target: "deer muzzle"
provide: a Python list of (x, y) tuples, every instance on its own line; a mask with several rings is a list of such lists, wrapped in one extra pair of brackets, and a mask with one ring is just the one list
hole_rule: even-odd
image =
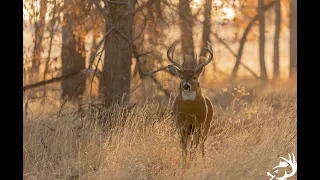
[(190, 83), (184, 82), (186, 83), (183, 83), (182, 87), (184, 91), (190, 91), (191, 90), (191, 86)]

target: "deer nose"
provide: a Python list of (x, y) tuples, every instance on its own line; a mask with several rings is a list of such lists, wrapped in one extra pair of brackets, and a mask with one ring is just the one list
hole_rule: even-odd
[(183, 86), (183, 89), (186, 90), (190, 90), (190, 85), (187, 83), (186, 82)]

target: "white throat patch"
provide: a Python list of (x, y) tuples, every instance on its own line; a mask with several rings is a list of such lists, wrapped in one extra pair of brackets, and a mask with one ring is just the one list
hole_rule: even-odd
[(182, 91), (182, 96), (183, 100), (192, 100), (193, 101), (194, 100), (196, 96), (196, 92), (192, 91)]

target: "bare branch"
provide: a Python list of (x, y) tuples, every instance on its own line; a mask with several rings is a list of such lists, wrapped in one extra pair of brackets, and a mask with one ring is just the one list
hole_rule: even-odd
[(108, 18), (106, 11), (103, 9), (98, 1), (99, 0), (91, 0), (97, 7), (100, 12), (103, 16), (105, 20), (106, 22)]
[(100, 3), (96, 0), (90, 0), (94, 2), (94, 3), (98, 8), (100, 12), (103, 16), (104, 17), (106, 22), (108, 23), (108, 27), (110, 28), (106, 34), (105, 37), (113, 30), (114, 30), (119, 33), (122, 37), (131, 43), (132, 41), (124, 34), (119, 30), (113, 26), (111, 15), (108, 3), (117, 4), (127, 4), (131, 9), (131, 11), (134, 15), (134, 11), (132, 5), (128, 2), (122, 2), (112, 1), (106, 0), (105, 2), (108, 12), (108, 13), (101, 7)]
[[(254, 24), (258, 19), (259, 18), (259, 14), (257, 14), (250, 22), (247, 26), (244, 32), (240, 41), (240, 44), (238, 52), (236, 59), (236, 63), (232, 72), (231, 78), (234, 79), (236, 76), (238, 68), (238, 67), (241, 63), (243, 66), (243, 63), (241, 61), (242, 54), (246, 40), (246, 38)], [(264, 11), (265, 11), (271, 8), (275, 3), (275, 1), (273, 1), (264, 7)], [(255, 75), (255, 77), (259, 79), (259, 76)], [(252, 73), (254, 72), (250, 70), (251, 74)]]
[[(238, 59), (238, 55), (232, 50), (228, 44), (226, 44), (226, 43), (222, 38), (217, 35), (219, 34), (214, 33), (214, 35), (218, 40), (221, 43), (225, 46), (234, 57)], [(259, 79), (259, 76), (254, 72), (246, 65), (242, 62), (240, 60), (240, 64), (246, 69), (257, 79)]]
[[(142, 16), (143, 14), (144, 20), (144, 25), (141, 31), (138, 36), (133, 39), (133, 41), (137, 40), (140, 36), (141, 38), (142, 33), (143, 33), (147, 23), (147, 18), (145, 14), (141, 11)], [(139, 8), (141, 7), (139, 3), (137, 2), (139, 1), (136, 2)], [(150, 5), (152, 5), (151, 3)]]
[(139, 72), (139, 75), (142, 79), (141, 83), (134, 88), (130, 93), (131, 93), (137, 89), (137, 88), (141, 86), (145, 77), (150, 76), (153, 81), (154, 82), (156, 83), (158, 88), (164, 92), (166, 96), (170, 96), (170, 92), (168, 90), (164, 89), (162, 85), (159, 82), (153, 75), (158, 72), (161, 71), (166, 70), (167, 68), (167, 66), (159, 68), (159, 69), (144, 73), (143, 71), (142, 73), (142, 69), (140, 65), (140, 59), (138, 59), (142, 56), (144, 56), (151, 53), (152, 52), (148, 52), (143, 54), (138, 54), (137, 49), (137, 48), (134, 44), (133, 47), (133, 53), (136, 60), (138, 72)]
[(102, 50), (99, 52), (100, 54), (98, 61), (96, 65), (96, 67), (91, 80), (90, 94), (91, 100), (91, 104), (92, 102), (92, 93), (93, 81), (95, 76), (98, 71), (99, 73), (98, 66), (101, 61), (102, 54), (105, 49), (104, 47), (106, 46), (104, 46)]
[(219, 36), (217, 33), (213, 33), (213, 34), (217, 39), (217, 40), (225, 46), (234, 57), (237, 57), (237, 55), (230, 47), (224, 40), (220, 37)]
[(103, 38), (99, 43), (97, 47), (97, 49), (94, 54), (91, 58), (89, 62), (90, 62), (88, 69), (91, 69), (94, 61), (95, 57), (99, 55), (98, 54), (102, 53), (102, 51), (104, 50), (104, 46), (103, 46), (103, 50), (101, 51), (98, 53), (97, 53), (100, 48), (102, 45), (102, 44), (106, 44), (104, 42), (106, 38), (113, 29), (112, 27), (110, 30), (109, 28), (109, 31), (105, 34)]
[(167, 66), (163, 67), (162, 67), (156, 70), (155, 70), (145, 73), (141, 74), (143, 75), (143, 77), (154, 75), (153, 74), (158, 72), (161, 71), (168, 69), (167, 68)]
[(166, 89), (163, 88), (162, 84), (160, 84), (160, 82), (153, 76), (151, 76), (151, 80), (152, 79), (155, 84), (156, 82), (156, 84), (158, 88), (159, 89), (163, 91), (167, 97), (170, 97), (170, 92)]
[[(93, 64), (94, 60), (94, 59), (98, 50), (100, 49), (100, 47), (105, 40), (106, 38), (112, 30), (113, 28), (114, 30), (113, 26), (105, 35), (103, 39), (101, 40), (95, 53), (95, 54), (90, 61), (90, 65), (89, 66), (86, 70), (77, 84), (72, 90), (71, 92), (72, 92), (80, 85), (81, 81), (83, 81), (85, 76), (89, 70), (89, 68), (90, 70)], [(59, 112), (58, 110), (58, 115), (60, 115), (62, 108), (65, 104), (70, 98), (69, 96), (62, 104), (60, 107)]]
[(134, 88), (132, 89), (130, 93), (132, 93), (141, 86), (144, 80), (143, 78), (140, 83)]
[(138, 59), (142, 56), (144, 56), (151, 53), (151, 52), (144, 53), (142, 54), (138, 54), (136, 46), (134, 45), (133, 49), (133, 53), (135, 58), (137, 62), (136, 62), (137, 64), (139, 75), (142, 79), (143, 78), (147, 76), (152, 76), (153, 74), (163, 70), (166, 70), (167, 66), (159, 68), (159, 69), (148, 72), (142, 72), (142, 69), (140, 65), (140, 59)]
[(102, 74), (102, 72), (96, 68), (97, 69), (88, 69), (90, 70), (84, 69), (80, 70), (80, 73), (85, 75), (86, 74), (94, 75), (95, 76), (100, 77)]
[(138, 54), (137, 57), (138, 59), (140, 56), (144, 56), (148, 54), (153, 53), (151, 51), (146, 53), (140, 54)]
[[(134, 14), (135, 14), (140, 11), (142, 11), (142, 9), (146, 7), (150, 7), (153, 3), (153, 1), (149, 0), (151, 1), (149, 1), (145, 3), (140, 6), (140, 5), (138, 5), (139, 7), (135, 10)], [(137, 3), (138, 4), (138, 0)]]
[(129, 38), (119, 30), (116, 28), (113, 29), (117, 32), (125, 39), (130, 43), (133, 42), (129, 39), (131, 38)]
[[(39, 82), (30, 84), (23, 86), (23, 91), (24, 91), (38, 87), (44, 85), (49, 84), (60, 81), (66, 79), (67, 79), (78, 74), (79, 73), (86, 75), (87, 73), (92, 74), (94, 74), (96, 70), (90, 69), (83, 69), (78, 72), (76, 72), (61, 76), (53, 78), (48, 80), (44, 80)], [(97, 72), (97, 76), (101, 76), (101, 73), (98, 69)]]
[(69, 78), (79, 73), (80, 72), (74, 72), (76, 73), (71, 73), (67, 75), (62, 76), (50, 79), (51, 80), (46, 80), (31, 84), (27, 85), (23, 87), (23, 91), (25, 91), (29, 89), (35, 88), (43, 85), (48, 84), (59, 81), (61, 81), (61, 80)]

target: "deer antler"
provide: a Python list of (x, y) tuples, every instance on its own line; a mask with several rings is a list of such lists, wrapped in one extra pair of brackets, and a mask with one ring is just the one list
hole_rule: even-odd
[(179, 64), (176, 62), (175, 63), (173, 56), (174, 58), (174, 51), (176, 44), (180, 41), (176, 40), (170, 47), (167, 52), (167, 56), (170, 62), (176, 66), (177, 66), (182, 72), (184, 68)]
[(205, 46), (205, 49), (209, 50), (208, 51), (210, 54), (207, 60), (208, 61), (204, 61), (206, 62), (200, 64), (197, 66), (196, 67), (194, 70), (195, 71), (197, 71), (201, 68), (205, 66), (211, 62), (213, 57), (213, 52), (212, 47), (208, 41), (207, 44), (208, 42), (208, 47), (207, 48)]

